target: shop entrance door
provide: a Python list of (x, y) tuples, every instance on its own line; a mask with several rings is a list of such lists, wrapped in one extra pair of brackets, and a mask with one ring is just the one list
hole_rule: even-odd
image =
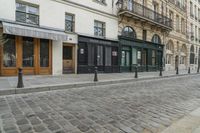
[(63, 72), (64, 74), (69, 73), (73, 73), (73, 47), (71, 46), (63, 46)]
[(142, 54), (142, 66), (144, 71), (147, 71), (147, 49), (143, 49)]

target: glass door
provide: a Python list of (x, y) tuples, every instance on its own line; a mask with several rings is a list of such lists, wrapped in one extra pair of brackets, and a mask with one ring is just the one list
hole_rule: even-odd
[(121, 51), (121, 67), (122, 71), (128, 71), (129, 72), (131, 68), (131, 59), (130, 61), (131, 57), (131, 53), (129, 48), (127, 47), (126, 49), (124, 46), (124, 50)]

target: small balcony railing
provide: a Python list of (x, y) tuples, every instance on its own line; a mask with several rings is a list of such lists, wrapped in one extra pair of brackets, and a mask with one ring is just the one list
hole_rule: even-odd
[(137, 16), (141, 18), (145, 18), (145, 19), (150, 21), (163, 27), (165, 27), (169, 29), (172, 29), (172, 20), (169, 18), (163, 15), (156, 12), (151, 9), (136, 2), (128, 0), (124, 0), (119, 4), (121, 4), (119, 12), (119, 14), (122, 14), (124, 11), (132, 14), (133, 15)]

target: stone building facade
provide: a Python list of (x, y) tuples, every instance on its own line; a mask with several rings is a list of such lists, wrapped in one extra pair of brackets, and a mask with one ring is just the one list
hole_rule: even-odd
[(188, 17), (187, 22), (188, 39), (189, 43), (188, 48), (190, 56), (189, 61), (191, 69), (197, 69), (198, 65), (200, 62), (200, 46), (199, 48), (200, 42), (200, 1), (194, 0), (188, 0), (187, 3), (188, 6), (187, 11), (187, 15)]

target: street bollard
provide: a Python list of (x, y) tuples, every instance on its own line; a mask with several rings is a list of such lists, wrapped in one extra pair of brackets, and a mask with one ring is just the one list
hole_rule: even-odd
[(179, 73), (179, 69), (180, 68), (176, 67), (176, 75), (180, 74)]
[(23, 80), (23, 75), (22, 68), (18, 68), (18, 81), (17, 88), (23, 88), (24, 87)]
[(135, 70), (135, 78), (138, 78), (138, 67), (136, 65)]
[(188, 69), (188, 74), (190, 74), (190, 66)]
[(97, 76), (98, 72), (98, 67), (95, 67), (94, 74), (94, 82), (98, 82), (98, 74)]
[(200, 66), (198, 64), (197, 73), (199, 73)]
[(160, 72), (159, 76), (163, 76), (162, 71), (162, 66), (160, 66)]

